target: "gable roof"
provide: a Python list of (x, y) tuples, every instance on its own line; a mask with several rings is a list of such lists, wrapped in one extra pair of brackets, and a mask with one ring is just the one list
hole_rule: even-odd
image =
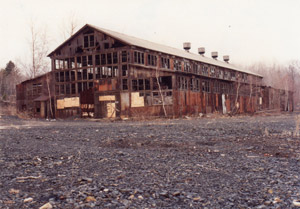
[(229, 63), (214, 59), (200, 55), (185, 51), (185, 50), (175, 48), (160, 44), (145, 40), (131, 36), (120, 33), (106, 29), (95, 26), (88, 24), (84, 26), (72, 36), (60, 45), (52, 52), (47, 56), (50, 56), (57, 50), (63, 46), (69, 41), (79, 34), (83, 30), (88, 27), (89, 27), (99, 32), (101, 32), (126, 44), (143, 48), (164, 53), (167, 54), (192, 60), (198, 61), (209, 64), (225, 68), (231, 69), (237, 71), (246, 73), (261, 77), (263, 77), (262, 75), (245, 70), (243, 70)]

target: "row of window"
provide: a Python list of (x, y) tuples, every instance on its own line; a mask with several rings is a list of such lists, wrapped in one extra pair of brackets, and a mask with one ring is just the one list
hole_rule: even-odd
[[(183, 90), (200, 91), (200, 87), (202, 91), (203, 92), (211, 92), (211, 90), (210, 81), (206, 80), (201, 80), (196, 78), (178, 77), (177, 83), (178, 85), (178, 89)], [(213, 85), (213, 92), (216, 93), (223, 93), (227, 94), (234, 93), (234, 88), (233, 84), (231, 84), (223, 82), (214, 82)]]
[[(87, 80), (100, 79), (109, 78), (113, 78), (118, 76), (118, 66), (104, 66), (100, 67), (96, 67), (94, 72), (93, 68), (82, 69), (65, 71), (56, 72), (55, 75), (55, 81), (58, 82), (70, 82), (74, 81)], [(122, 75), (128, 76), (127, 68), (127, 65), (124, 65), (126, 66), (122, 68)], [(76, 73), (77, 75), (77, 80), (76, 79)]]
[(76, 83), (66, 84), (55, 85), (55, 94), (58, 95), (65, 95), (76, 94), (76, 86), (77, 88), (78, 93), (79, 93), (83, 91), (93, 87), (93, 82), (80, 82)]
[[(216, 67), (212, 66), (209, 68), (207, 65), (198, 63), (192, 63), (188, 61), (184, 61), (183, 64), (183, 71), (186, 72), (207, 76), (230, 80), (236, 80), (236, 72), (232, 71), (228, 71), (224, 69), (220, 69)], [(134, 54), (134, 62), (138, 64), (145, 64), (144, 56), (144, 52), (135, 51)], [(161, 62), (160, 67), (163, 68), (167, 69), (171, 69), (170, 63), (170, 59), (162, 56), (160, 60)], [(149, 54), (148, 53), (147, 60), (147, 65), (156, 66), (157, 66), (157, 56)], [(174, 58), (173, 63), (173, 67), (175, 71), (182, 71), (182, 62)], [(247, 81), (247, 74), (243, 73), (237, 73), (239, 74), (237, 75), (242, 74), (242, 81)]]
[[(74, 57), (70, 58), (66, 58), (62, 60), (54, 60), (54, 66), (56, 70), (77, 69), (77, 68), (92, 67), (95, 63), (95, 66), (106, 65), (118, 64), (119, 59), (118, 54), (118, 52), (112, 52), (108, 53), (104, 53), (95, 55), (91, 55), (77, 56), (76, 59), (76, 63)], [(127, 51), (122, 51), (121, 54), (121, 62), (123, 63), (127, 62)]]

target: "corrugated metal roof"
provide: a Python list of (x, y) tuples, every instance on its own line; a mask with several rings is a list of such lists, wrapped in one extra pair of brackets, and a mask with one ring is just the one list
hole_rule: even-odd
[[(87, 24), (82, 28), (70, 38), (58, 47), (56, 50), (65, 44), (67, 41), (71, 39), (78, 34), (79, 31), (86, 27), (90, 27), (100, 32), (102, 32), (112, 37), (128, 44), (129, 45), (135, 46), (147, 49), (154, 51), (156, 51), (188, 59), (198, 61), (209, 64), (225, 68), (231, 69), (237, 71), (246, 73), (254, 75), (261, 77), (263, 77), (262, 75), (238, 68), (235, 66), (229, 63), (218, 60), (217, 60), (200, 55), (188, 52), (182, 49), (179, 49), (160, 44), (152, 42), (131, 36), (127, 35), (117, 32), (102, 28), (88, 24)], [(55, 50), (49, 54), (50, 56)]]
[(263, 76), (246, 70), (242, 70), (238, 68), (231, 64), (221, 61), (210, 58), (200, 55), (188, 52), (184, 50), (171, 47), (152, 42), (134, 37), (102, 28), (87, 24), (90, 26), (111, 36), (114, 38), (121, 40), (131, 45), (132, 45), (151, 50), (173, 55), (184, 58), (202, 62), (226, 68), (251, 74), (262, 77)]

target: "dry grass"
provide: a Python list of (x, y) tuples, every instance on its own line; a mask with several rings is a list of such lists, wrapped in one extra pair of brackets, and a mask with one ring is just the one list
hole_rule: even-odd
[(14, 105), (1, 105), (0, 108), (0, 115), (8, 115), (15, 116), (17, 115), (16, 106)]

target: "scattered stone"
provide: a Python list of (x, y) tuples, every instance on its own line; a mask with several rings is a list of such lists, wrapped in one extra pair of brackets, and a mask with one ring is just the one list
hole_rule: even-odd
[(180, 191), (176, 191), (171, 195), (175, 196), (175, 197), (180, 195), (182, 193)]
[(198, 197), (194, 197), (193, 200), (196, 201), (202, 201), (204, 199), (199, 196)]
[(273, 203), (276, 204), (277, 203), (281, 203), (282, 201), (280, 198), (276, 197), (276, 199), (275, 197)]
[(87, 201), (85, 202), (92, 202), (96, 201), (95, 197), (91, 196), (87, 196), (85, 200)]
[(12, 194), (19, 194), (20, 190), (14, 189), (13, 188), (9, 190), (9, 193)]
[(38, 209), (51, 209), (54, 207), (49, 203), (47, 203), (45, 204)]
[(300, 200), (293, 200), (293, 205), (297, 207), (300, 207)]
[(34, 199), (30, 197), (25, 199), (24, 198), (24, 203), (32, 202), (33, 200)]
[(132, 194), (133, 195), (130, 195), (128, 199), (132, 200), (133, 199), (136, 197)]
[(143, 196), (139, 195), (138, 198), (138, 199), (143, 200), (144, 199)]

